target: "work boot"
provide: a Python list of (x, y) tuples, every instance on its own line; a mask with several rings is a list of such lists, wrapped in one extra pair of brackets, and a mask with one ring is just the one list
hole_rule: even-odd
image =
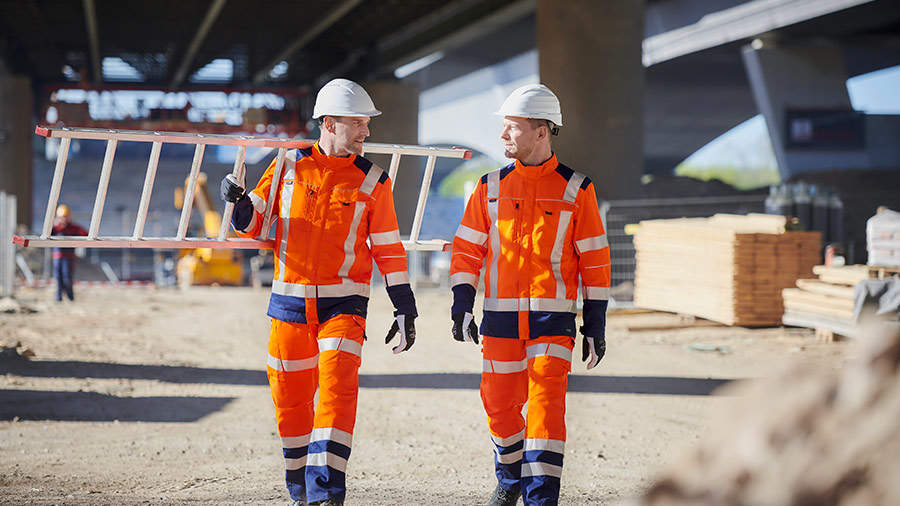
[(328, 499), (317, 503), (314, 503), (320, 506), (343, 506), (343, 503), (339, 503), (339, 502), (333, 499)]
[(518, 488), (514, 490), (507, 490), (503, 488), (498, 483), (487, 506), (515, 506), (522, 492)]
[(308, 506), (308, 504), (305, 499), (301, 499), (299, 500), (293, 500), (290, 504), (290, 506)]

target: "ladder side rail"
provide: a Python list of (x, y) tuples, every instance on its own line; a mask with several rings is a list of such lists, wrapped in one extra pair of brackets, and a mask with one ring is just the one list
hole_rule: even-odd
[(200, 168), (205, 148), (205, 144), (197, 144), (195, 148), (188, 184), (185, 194), (177, 235), (177, 239), (182, 240), (185, 238), (189, 222)]
[(42, 240), (51, 236), (53, 222), (60, 192), (71, 140), (68, 138), (62, 138), (57, 151), (57, 158), (46, 211), (41, 236)]
[(274, 203), (279, 185), (282, 177), (286, 152), (286, 148), (280, 148), (277, 153), (275, 166), (271, 185), (265, 211), (262, 230), (258, 239), (267, 240), (269, 235), (271, 224), (271, 219), (274, 207)]
[(417, 243), (423, 219), (425, 207), (436, 160), (436, 156), (432, 155), (427, 158), (426, 166), (415, 212), (410, 234), (410, 242)]
[[(222, 220), (218, 237), (220, 241), (225, 239), (229, 228), (235, 204), (231, 202), (226, 202), (224, 208), (222, 216)], [(239, 183), (243, 184), (244, 174), (244, 162), (247, 146), (239, 146), (232, 173)]]
[(112, 165), (118, 141), (112, 138), (107, 141), (106, 150), (102, 167), (93, 209), (91, 222), (89, 228), (88, 239), (97, 239), (108, 188)]
[[(108, 140), (150, 142), (229, 145), (252, 147), (262, 147), (291, 149), (311, 147), (317, 141), (309, 139), (300, 139), (221, 134), (119, 130), (66, 127), (57, 128), (38, 126), (35, 133), (48, 138), (98, 140)], [(428, 156), (435, 155), (441, 157), (468, 159), (472, 157), (472, 152), (463, 148), (455, 148), (379, 143), (364, 143), (363, 150), (368, 153), (387, 154), (400, 153), (404, 155)]]
[(396, 175), (398, 171), (401, 155), (398, 151), (392, 154), (389, 170), (389, 176), (392, 182), (392, 190), (396, 183)]
[(149, 159), (143, 188), (132, 237), (135, 241), (142, 237), (145, 224), (148, 213), (149, 205), (158, 165), (162, 142), (155, 140), (152, 144), (151, 154)]
[(86, 247), (91, 248), (146, 249), (192, 249), (199, 248), (222, 249), (273, 249), (273, 241), (262, 241), (254, 239), (230, 238), (220, 242), (217, 238), (189, 237), (179, 239), (172, 237), (143, 237), (136, 240), (129, 236), (114, 236), (91, 240), (81, 236), (54, 236), (49, 239), (42, 239), (18, 238), (14, 242), (25, 246), (51, 248), (59, 247), (68, 248)]

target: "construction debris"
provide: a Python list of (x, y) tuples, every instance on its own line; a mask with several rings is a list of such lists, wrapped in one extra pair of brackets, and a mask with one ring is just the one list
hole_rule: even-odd
[(795, 286), (796, 279), (813, 277), (812, 267), (820, 262), (821, 236), (819, 232), (786, 231), (786, 219), (782, 216), (752, 214), (746, 215), (719, 215), (708, 218), (699, 218), (643, 221), (635, 235), (636, 260), (635, 306), (694, 315), (728, 325), (753, 326), (779, 326), (784, 311), (781, 289)]
[(858, 358), (840, 371), (825, 370), (807, 365), (796, 365), (769, 379), (754, 382), (734, 389), (736, 406), (722, 413), (719, 421), (697, 447), (662, 473), (637, 503), (643, 506), (733, 506), (768, 505), (772, 506), (900, 504), (900, 483), (896, 478), (900, 473), (900, 387), (900, 331), (887, 331), (882, 327), (866, 327), (858, 344)]

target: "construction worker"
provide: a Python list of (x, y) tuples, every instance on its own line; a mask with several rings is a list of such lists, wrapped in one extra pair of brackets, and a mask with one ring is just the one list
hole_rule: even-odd
[[(342, 505), (345, 497), (345, 474), (356, 416), (358, 377), (364, 334), (373, 258), (384, 280), (396, 317), (385, 341), (401, 336), (394, 354), (408, 350), (415, 341), (416, 304), (409, 282), (405, 249), (401, 243), (392, 195), (392, 184), (386, 172), (360, 155), (371, 118), (381, 114), (361, 85), (345, 79), (334, 79), (318, 91), (313, 116), (320, 124), (320, 138), (313, 146), (288, 152), (274, 203), (272, 219), (275, 225), (275, 269), (268, 314), (272, 319), (267, 370), (286, 467), (285, 477), (292, 504)], [(230, 175), (221, 183), (222, 199), (235, 203), (232, 224), (241, 237), (256, 237), (261, 231), (276, 162), (271, 164), (250, 194)], [(318, 405), (312, 404), (318, 386)]]
[[(605, 322), (610, 280), (610, 255), (592, 180), (560, 163), (551, 148), (551, 138), (563, 124), (558, 98), (544, 85), (527, 85), (513, 91), (496, 114), (504, 116), (502, 135), (506, 156), (515, 161), (482, 177), (470, 199), (452, 245), (451, 271), (453, 339), (479, 343), (479, 331), (472, 314), (482, 264), (486, 265), (484, 311), (480, 329), (483, 358), (481, 394), (495, 448), (495, 471), (498, 482), (489, 505), (514, 505), (521, 494), (526, 505), (554, 505), (558, 502), (565, 441), (565, 398), (576, 332), (575, 314), (579, 275), (582, 281), (584, 303), (583, 356), (588, 369), (595, 367), (605, 354)], [(521, 414), (527, 401), (527, 420)]]
[[(74, 301), (73, 279), (76, 256), (73, 248), (53, 248), (53, 268), (57, 283), (56, 300), (62, 302), (64, 293), (70, 301)], [(72, 236), (85, 236), (89, 233), (83, 228), (71, 222), (71, 209), (66, 205), (58, 205), (51, 235)]]

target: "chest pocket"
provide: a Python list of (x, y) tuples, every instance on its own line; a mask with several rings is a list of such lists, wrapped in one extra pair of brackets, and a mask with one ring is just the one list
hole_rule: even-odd
[(573, 226), (573, 219), (576, 205), (567, 201), (557, 200), (536, 200), (534, 223), (534, 239), (536, 250), (541, 257), (558, 261), (561, 254), (565, 238)]
[(339, 230), (347, 230), (358, 227), (366, 210), (366, 206), (371, 197), (356, 190), (338, 188), (334, 188), (331, 192), (327, 204), (325, 220), (326, 229), (334, 231)]

